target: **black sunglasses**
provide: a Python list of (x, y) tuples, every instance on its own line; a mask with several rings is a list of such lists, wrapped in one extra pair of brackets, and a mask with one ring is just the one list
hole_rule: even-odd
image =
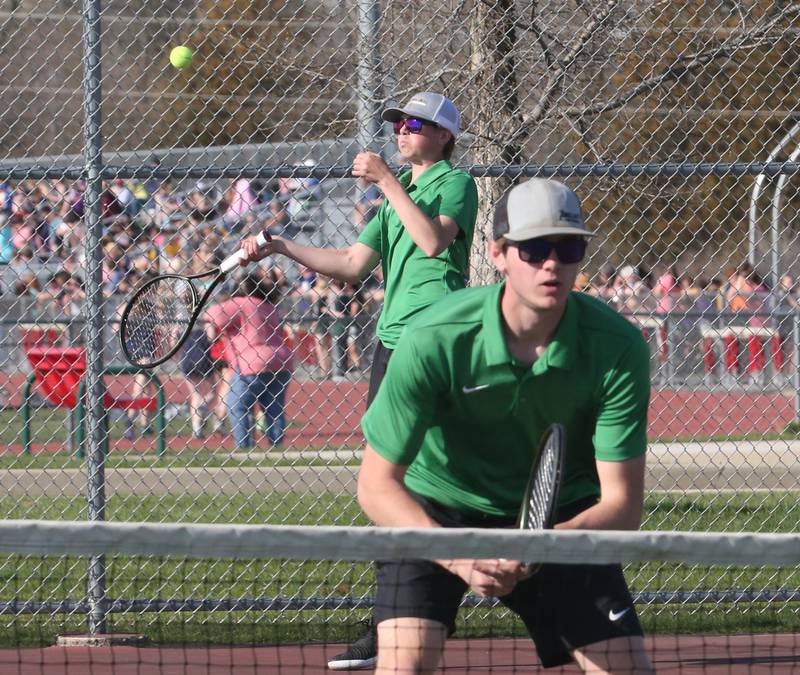
[(417, 134), (421, 133), (423, 126), (431, 126), (435, 127), (439, 125), (431, 121), (412, 117), (410, 117), (405, 119), (393, 122), (392, 124), (395, 135), (399, 135), (404, 126), (412, 134)]
[(561, 263), (568, 264), (578, 263), (584, 258), (588, 242), (582, 237), (571, 236), (564, 239), (554, 242), (539, 238), (516, 242), (507, 240), (507, 244), (517, 248), (521, 260), (528, 263), (542, 263), (550, 257), (552, 251), (555, 250), (557, 257)]

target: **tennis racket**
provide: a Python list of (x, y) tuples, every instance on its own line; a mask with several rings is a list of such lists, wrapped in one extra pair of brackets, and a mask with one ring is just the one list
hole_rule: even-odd
[[(239, 265), (244, 252), (240, 250), (227, 257), (218, 267), (202, 273), (188, 276), (176, 274), (161, 275), (150, 280), (137, 290), (126, 306), (121, 317), (120, 336), (121, 347), (126, 359), (132, 364), (145, 368), (155, 367), (173, 357), (188, 338), (207, 300), (229, 272)], [(193, 281), (217, 275), (201, 295)], [(263, 246), (271, 240), (270, 234), (263, 230), (257, 237), (258, 245)]]
[[(529, 478), (519, 516), (518, 525), (519, 529), (532, 530), (551, 529), (555, 522), (560, 486), (564, 470), (566, 454), (566, 435), (564, 427), (556, 422), (548, 427), (539, 444), (539, 450)], [(525, 564), (530, 574), (537, 570), (538, 565)]]

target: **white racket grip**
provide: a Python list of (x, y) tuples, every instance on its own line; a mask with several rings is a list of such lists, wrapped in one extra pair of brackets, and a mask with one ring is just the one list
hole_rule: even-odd
[[(244, 254), (244, 250), (240, 249), (239, 250), (227, 257), (220, 265), (220, 271), (224, 273), (229, 272), (239, 266), (240, 261)], [(271, 241), (271, 236), (265, 229), (257, 235), (256, 240), (259, 246), (262, 247)]]

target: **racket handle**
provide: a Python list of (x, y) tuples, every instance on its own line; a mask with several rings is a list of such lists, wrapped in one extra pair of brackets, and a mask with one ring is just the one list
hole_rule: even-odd
[[(240, 261), (244, 254), (243, 250), (239, 249), (239, 250), (227, 257), (220, 265), (220, 271), (224, 273), (229, 272), (239, 266)], [(259, 246), (262, 247), (272, 240), (271, 235), (265, 230), (263, 230), (256, 236), (256, 240)]]

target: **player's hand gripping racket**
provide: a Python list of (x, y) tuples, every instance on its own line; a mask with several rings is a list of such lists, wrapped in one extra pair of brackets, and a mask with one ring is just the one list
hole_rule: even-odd
[[(151, 368), (165, 362), (177, 352), (189, 336), (208, 298), (229, 272), (237, 267), (244, 252), (239, 250), (225, 259), (219, 267), (199, 274), (188, 276), (173, 274), (161, 275), (145, 283), (128, 302), (121, 317), (120, 336), (122, 350), (128, 362), (144, 368)], [(192, 281), (217, 275), (201, 296)], [(264, 231), (257, 235), (256, 240), (260, 246), (266, 245), (272, 238)]]
[[(534, 463), (526, 489), (519, 517), (518, 528), (528, 530), (552, 529), (555, 522), (560, 486), (564, 470), (566, 451), (565, 429), (561, 424), (555, 423), (548, 428), (540, 442), (538, 455)], [(538, 569), (539, 565), (525, 564), (527, 573), (532, 574)]]

